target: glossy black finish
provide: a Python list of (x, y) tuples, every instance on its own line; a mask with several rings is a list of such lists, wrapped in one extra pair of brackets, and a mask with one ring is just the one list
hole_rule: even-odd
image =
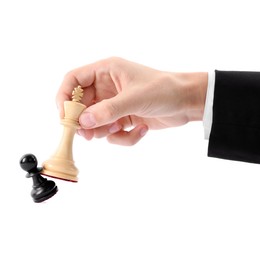
[(26, 177), (29, 178), (31, 177), (33, 180), (33, 184), (32, 188), (31, 195), (35, 203), (36, 202), (42, 202), (48, 199), (54, 195), (55, 195), (58, 190), (58, 189), (54, 181), (50, 180), (45, 179), (47, 178), (42, 177), (40, 173), (43, 169), (41, 167), (37, 167), (38, 161), (37, 163), (37, 158), (32, 154), (26, 154), (21, 157), (20, 161), (20, 165), (23, 170), (27, 171), (27, 173)]

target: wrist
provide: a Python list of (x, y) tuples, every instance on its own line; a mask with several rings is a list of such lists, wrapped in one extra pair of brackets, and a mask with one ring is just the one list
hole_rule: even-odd
[(180, 78), (184, 92), (184, 101), (183, 106), (184, 104), (184, 110), (186, 114), (188, 121), (201, 121), (203, 118), (205, 104), (206, 96), (208, 81), (208, 73), (206, 72), (194, 72), (190, 73), (177, 73), (179, 78)]

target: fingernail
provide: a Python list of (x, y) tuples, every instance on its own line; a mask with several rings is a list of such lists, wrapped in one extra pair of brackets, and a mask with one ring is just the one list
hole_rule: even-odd
[(96, 125), (96, 120), (93, 114), (88, 112), (84, 112), (80, 117), (79, 121), (80, 121), (81, 126), (85, 127), (83, 128), (88, 128), (92, 127)]
[(143, 127), (140, 131), (140, 135), (141, 137), (145, 136), (148, 131), (148, 129), (144, 128)]
[(114, 123), (114, 125), (113, 123), (109, 129), (109, 133), (113, 134), (114, 133), (119, 132), (117, 131), (121, 130), (122, 126), (118, 125), (120, 124)]

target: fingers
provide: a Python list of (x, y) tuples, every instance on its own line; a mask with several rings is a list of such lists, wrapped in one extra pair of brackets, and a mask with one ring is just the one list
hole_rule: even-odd
[(78, 134), (84, 137), (85, 139), (90, 140), (94, 137), (97, 138), (102, 138), (115, 133), (123, 129), (128, 129), (126, 128), (132, 127), (132, 123), (129, 117), (125, 117), (111, 124), (110, 124), (92, 129), (86, 129), (80, 128), (82, 129), (78, 130)]
[(93, 136), (94, 138), (94, 130), (92, 129), (87, 130), (83, 129), (79, 129), (78, 131), (77, 129), (77, 134), (78, 134), (83, 137), (87, 140), (89, 141), (92, 140)]
[(83, 100), (84, 104), (89, 104), (86, 102), (91, 102), (92, 99), (94, 99), (94, 93), (95, 93), (94, 89), (92, 85), (94, 83), (95, 79), (95, 64), (91, 64), (86, 66), (78, 68), (66, 74), (56, 96), (56, 103), (58, 108), (60, 112), (60, 116), (63, 117), (64, 111), (63, 112), (63, 107), (64, 101), (69, 100), (71, 100), (71, 96), (74, 88), (80, 85), (82, 88), (86, 88), (84, 91)]
[(130, 91), (121, 92), (117, 95), (109, 99), (105, 99), (89, 107), (80, 115), (79, 120), (81, 127), (85, 129), (97, 128), (98, 127), (108, 125), (113, 123), (124, 117), (131, 115), (134, 115), (139, 113), (144, 102), (142, 102), (141, 97), (137, 99), (134, 91)]
[(82, 136), (88, 140), (90, 140), (94, 137), (96, 138), (100, 138), (105, 137), (111, 134), (115, 133), (119, 131), (124, 128), (123, 127), (122, 124), (118, 123), (120, 122), (116, 122), (114, 123), (106, 126), (98, 127), (100, 128), (90, 129), (82, 129), (78, 130), (78, 134)]
[(129, 131), (126, 131), (122, 130), (108, 136), (107, 135), (107, 139), (110, 143), (115, 144), (126, 146), (131, 146), (135, 144), (143, 138), (141, 137), (144, 137), (148, 130), (148, 127), (145, 125), (139, 125)]
[[(90, 93), (84, 94), (83, 99), (85, 96), (89, 96), (88, 101), (95, 98), (94, 94), (95, 92), (93, 85), (97, 78), (103, 75), (107, 76), (110, 75), (111, 69), (111, 67), (116, 68), (121, 68), (120, 63), (121, 65), (122, 59), (118, 58), (111, 58), (107, 59), (101, 60), (94, 63), (83, 66), (73, 70), (66, 74), (56, 96), (56, 103), (59, 110), (62, 115), (63, 113), (63, 105), (64, 101), (71, 99), (71, 94), (74, 88), (79, 85), (83, 88), (85, 88), (84, 92), (89, 90), (92, 85), (92, 90), (90, 90)], [(86, 100), (82, 100), (82, 102), (86, 102)], [(88, 103), (83, 103), (88, 106)], [(110, 81), (110, 76), (108, 77)], [(117, 66), (114, 65), (117, 64)]]
[(78, 134), (85, 138), (86, 140), (90, 140), (94, 137), (98, 137), (98, 138), (106, 136), (108, 141), (113, 144), (121, 145), (126, 146), (131, 146), (135, 144), (141, 140), (144, 137), (148, 130), (147, 126), (143, 124), (137, 126), (129, 131), (123, 130), (120, 125), (116, 126), (116, 123), (111, 125), (108, 129), (103, 128), (102, 131), (94, 132), (98, 130), (96, 129), (82, 129), (78, 130)]

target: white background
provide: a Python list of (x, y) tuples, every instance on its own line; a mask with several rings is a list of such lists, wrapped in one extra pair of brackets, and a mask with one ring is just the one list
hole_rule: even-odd
[(32, 180), (25, 178), (25, 172), (19, 167), (19, 160), (24, 153), (34, 153), (40, 163), (48, 158), (57, 147), (62, 130), (55, 104), (55, 95), (65, 73), (76, 67), (112, 56), (119, 56), (157, 69), (171, 71), (210, 71), (215, 69), (232, 70), (259, 70), (260, 52), (259, 25), (260, 21), (258, 1), (206, 1), (170, 0), (151, 1), (51, 0), (40, 1), (26, 0), (0, 0), (0, 83), (1, 93), (0, 110), (1, 124), (0, 145), (1, 167), (0, 204), (0, 259), (59, 259), (120, 260), (217, 259), (260, 259), (260, 165), (207, 158), (207, 142), (203, 138), (202, 122), (190, 123), (182, 127), (151, 132), (139, 143), (131, 148), (111, 145), (104, 138), (88, 142), (76, 135), (74, 141), (74, 159), (80, 171), (78, 184), (56, 180), (59, 191), (52, 199), (40, 204), (35, 204), (30, 197)]

